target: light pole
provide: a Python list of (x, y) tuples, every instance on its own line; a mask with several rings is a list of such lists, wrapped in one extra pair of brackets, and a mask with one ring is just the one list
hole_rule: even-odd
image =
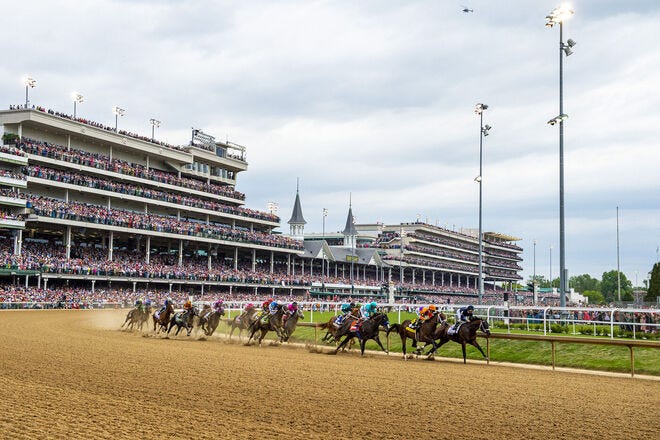
[(77, 111), (77, 104), (79, 103), (83, 103), (84, 99), (83, 95), (77, 92), (72, 92), (71, 96), (73, 100), (74, 107), (73, 118), (76, 119)]
[(120, 116), (124, 116), (125, 112), (125, 109), (123, 109), (117, 106), (114, 106), (112, 110), (115, 115), (115, 132), (117, 132), (118, 124), (118, 117)]
[(619, 235), (619, 209), (617, 205), (616, 210), (616, 226), (617, 248), (617, 286), (618, 298), (618, 302), (621, 302), (621, 285), (620, 268)]
[(548, 122), (551, 126), (559, 122), (559, 168), (560, 173), (559, 177), (560, 191), (560, 307), (566, 307), (567, 275), (565, 265), (565, 229), (564, 220), (565, 216), (564, 209), (564, 169), (563, 146), (563, 126), (564, 120), (568, 117), (563, 110), (563, 57), (571, 55), (573, 53), (571, 49), (576, 44), (574, 40), (568, 39), (566, 45), (563, 41), (563, 22), (575, 12), (566, 5), (561, 5), (553, 10), (546, 17), (546, 26), (550, 28), (559, 23), (560, 34), (559, 32), (559, 115)]
[(553, 289), (552, 269), (552, 253), (553, 247), (551, 244), (549, 248), (550, 265), (549, 270), (550, 284), (550, 288)]
[(324, 244), (325, 242), (325, 223), (328, 212), (327, 208), (323, 208), (322, 213), (322, 268), (322, 290), (324, 290), (325, 272), (325, 257), (326, 259), (325, 250)]
[(478, 303), (481, 304), (484, 295), (483, 274), (483, 243), (482, 220), (482, 174), (483, 152), (483, 137), (488, 136), (488, 132), (492, 127), (489, 125), (483, 125), (483, 112), (488, 109), (488, 105), (482, 103), (478, 103), (475, 108), (475, 114), (479, 115), (480, 119), (480, 130), (479, 153), (479, 174), (474, 180), (479, 183), (479, 234), (478, 241), (479, 245), (478, 250), (478, 266), (479, 290)]
[(149, 121), (152, 126), (152, 132), (151, 141), (154, 142), (155, 136), (155, 128), (156, 128), (160, 127), (161, 121), (151, 118)]
[(29, 88), (34, 88), (36, 84), (36, 80), (32, 77), (26, 76), (23, 80), (25, 87), (26, 92), (25, 95), (25, 106), (26, 110), (28, 108), (29, 100), (29, 91), (28, 93)]

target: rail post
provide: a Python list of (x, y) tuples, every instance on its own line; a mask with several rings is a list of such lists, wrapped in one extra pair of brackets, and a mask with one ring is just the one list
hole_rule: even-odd
[(629, 345), (630, 353), (631, 371), (631, 377), (634, 377), (635, 370), (634, 365), (634, 349), (632, 345)]
[(543, 326), (544, 336), (548, 335), (547, 334), (547, 325), (546, 327), (547, 319), (547, 314), (548, 308), (544, 308), (546, 309), (543, 309)]
[(614, 334), (613, 330), (614, 324), (614, 314), (617, 309), (612, 309), (610, 313), (610, 339), (614, 339)]
[(489, 365), (490, 357), (490, 338), (487, 337), (486, 340), (486, 344), (487, 348), (486, 352), (487, 356), (487, 365)]
[(553, 372), (555, 369), (556, 361), (556, 357), (555, 340), (551, 341), (552, 360), (552, 366)]

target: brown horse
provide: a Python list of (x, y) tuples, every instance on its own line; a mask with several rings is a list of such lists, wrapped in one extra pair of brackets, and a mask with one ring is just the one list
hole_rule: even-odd
[(389, 321), (386, 313), (378, 312), (368, 319), (361, 321), (355, 329), (353, 323), (347, 320), (340, 328), (337, 338), (344, 337), (344, 339), (332, 354), (335, 354), (347, 344), (353, 338), (357, 337), (360, 343), (361, 355), (365, 354), (364, 353), (366, 343), (369, 339), (373, 339), (385, 353), (389, 353), (382, 344), (379, 338), (379, 333), (381, 325), (386, 331), (389, 327)]
[(324, 343), (338, 342), (336, 336), (339, 330), (342, 326), (349, 318), (358, 319), (359, 313), (359, 307), (354, 307), (348, 315), (344, 318), (340, 324), (336, 324), (341, 315), (336, 315), (331, 318), (328, 322), (320, 324), (317, 328), (326, 330), (326, 334), (324, 336), (320, 341)]
[(453, 341), (457, 343), (461, 344), (464, 363), (466, 363), (466, 343), (475, 346), (481, 353), (486, 360), (488, 360), (488, 358), (480, 346), (477, 341), (477, 331), (482, 331), (487, 337), (491, 334), (489, 327), (488, 322), (478, 317), (473, 317), (470, 322), (462, 324), (454, 334), (448, 334), (450, 326), (446, 325), (439, 327), (436, 331), (435, 339), (439, 339), (436, 350), (449, 341)]
[(225, 315), (224, 314), (224, 308), (221, 307), (219, 310), (213, 310), (207, 303), (199, 315), (198, 328), (202, 329), (206, 336), (211, 336), (217, 328), (219, 324), (221, 316)]
[(141, 313), (141, 307), (136, 307), (130, 310), (129, 310), (127, 314), (124, 323), (119, 327), (123, 329), (125, 324), (126, 326), (126, 330), (132, 330), (134, 326), (138, 322), (140, 318), (139, 316)]
[(153, 324), (153, 331), (157, 333), (156, 328), (158, 326), (158, 332), (162, 331), (163, 332), (167, 332), (168, 326), (170, 321), (170, 317), (174, 310), (172, 304), (168, 304), (166, 308), (163, 312), (157, 311), (152, 314)]
[[(407, 339), (411, 339), (413, 348), (417, 348), (417, 343), (420, 342), (433, 345), (433, 349), (427, 355), (431, 359), (438, 346), (434, 340), (439, 339), (434, 336), (439, 323), (442, 327), (447, 316), (439, 312), (436, 312), (416, 330), (410, 327), (411, 320), (406, 320), (399, 324), (392, 324), (387, 332), (388, 336), (392, 330), (399, 334), (402, 343), (403, 359), (407, 360), (406, 348), (406, 343)], [(420, 348), (416, 351), (419, 355)]]
[(234, 317), (230, 324), (231, 330), (230, 328), (229, 338), (230, 342), (234, 331), (237, 327), (239, 330), (239, 341), (241, 338), (241, 334), (243, 330), (249, 329), (253, 322), (257, 319), (258, 311), (256, 308), (251, 307), (244, 310), (241, 314)]
[(275, 331), (280, 341), (282, 337), (282, 318), (284, 314), (284, 304), (279, 304), (275, 313), (266, 319), (267, 314), (253, 322), (249, 328), (250, 336), (246, 345), (249, 345), (251, 340), (258, 331), (260, 332), (260, 336), (258, 339), (258, 345), (261, 346), (261, 343), (265, 336), (269, 331)]

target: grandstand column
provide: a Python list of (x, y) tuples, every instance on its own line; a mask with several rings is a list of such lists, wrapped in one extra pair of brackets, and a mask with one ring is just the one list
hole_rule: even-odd
[(295, 276), (295, 257), (292, 257), (291, 271), (291, 275)]
[(237, 246), (234, 250), (234, 257), (233, 262), (234, 270), (237, 270), (238, 268), (238, 250)]
[(210, 223), (210, 216), (208, 213), (206, 216), (206, 224), (209, 225)]
[(256, 249), (252, 249), (252, 259), (251, 263), (252, 271), (254, 272), (256, 269)]
[(180, 211), (181, 210), (177, 209), (177, 220), (180, 221)]
[(144, 205), (144, 213), (147, 214), (148, 214), (148, 205), (146, 202)]
[(435, 271), (430, 272), (432, 273), (432, 286), (435, 286)]
[(96, 280), (92, 280), (92, 294), (96, 293), (95, 292), (95, 286)]
[(313, 276), (313, 260), (314, 262), (313, 257), (310, 261), (310, 276)]
[(270, 274), (273, 274), (274, 270), (274, 251), (271, 251), (270, 256)]
[(392, 269), (390, 266), (388, 269), (388, 279), (391, 280), (392, 276)]
[(336, 279), (338, 275), (338, 271), (337, 262), (335, 262), (335, 277)]
[(178, 261), (178, 266), (180, 267), (182, 266), (183, 252), (183, 241), (181, 238), (179, 241)]
[(291, 256), (292, 255), (288, 254), (287, 261), (287, 275), (291, 275)]
[(47, 290), (47, 288), (48, 278), (44, 278), (43, 289), (46, 290)]
[(19, 229), (14, 237), (14, 255), (21, 256), (22, 252), (22, 230)]
[(403, 267), (400, 266), (400, 282), (403, 283), (404, 279), (404, 271)]
[(134, 280), (132, 284), (133, 286), (133, 293), (137, 292), (136, 291), (136, 286), (137, 282), (135, 281)]
[(113, 148), (111, 144), (110, 146), (109, 149), (109, 158), (111, 162), (112, 160), (113, 152)]
[(29, 283), (29, 275), (26, 275), (25, 278), (25, 288), (27, 288)]
[(111, 199), (109, 196), (107, 199), (107, 209), (110, 210), (111, 210)]
[(147, 154), (146, 159), (146, 167), (145, 165), (146, 171), (149, 171), (150, 164), (149, 160), (149, 156)]
[(18, 126), (18, 135), (19, 139), (22, 138), (22, 123), (19, 123)]
[(71, 136), (69, 135), (67, 135), (67, 151), (70, 151)]
[(151, 240), (151, 236), (147, 236), (146, 238), (145, 255), (145, 260), (146, 264), (150, 264), (150, 258)]
[(173, 293), (172, 292), (172, 283), (170, 283), (168, 284), (169, 288), (169, 294)]
[(111, 261), (113, 260), (114, 235), (114, 231), (110, 231), (108, 239), (108, 260)]
[(211, 245), (208, 246), (207, 259), (207, 268), (210, 272), (212, 265), (211, 246)]
[(449, 279), (450, 283), (450, 287), (453, 287), (453, 275), (454, 274), (450, 273), (450, 281)]
[(69, 190), (67, 189), (65, 189), (65, 200), (68, 204), (69, 200)]
[(426, 281), (425, 272), (427, 271), (423, 270), (422, 273), (422, 284), (425, 285), (426, 285)]
[(412, 284), (415, 284), (415, 273), (416, 273), (415, 269), (412, 269)]
[(301, 258), (300, 260), (301, 262), (301, 275), (304, 276), (304, 267), (305, 269), (304, 262), (305, 264), (304, 259)]
[(66, 260), (70, 260), (71, 242), (71, 226), (67, 226), (66, 228), (65, 237), (65, 248), (66, 246), (65, 252)]

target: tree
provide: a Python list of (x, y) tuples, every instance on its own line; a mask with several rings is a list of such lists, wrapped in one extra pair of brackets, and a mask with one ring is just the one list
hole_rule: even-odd
[(656, 297), (660, 296), (660, 263), (655, 263), (652, 270), (648, 289), (647, 293), (645, 297), (645, 301), (649, 301), (653, 302), (657, 301)]
[[(617, 270), (613, 270), (608, 272), (604, 272), (602, 278), (600, 285), (600, 290), (604, 297), (606, 302), (618, 301), (617, 276)], [(620, 273), (621, 281), (621, 301), (632, 301), (632, 283), (627, 278), (624, 273)]]
[(589, 304), (600, 304), (604, 302), (604, 297), (600, 291), (595, 291), (587, 290), (583, 292), (583, 295), (588, 298), (589, 302)]
[(529, 284), (535, 281), (538, 289), (539, 286), (540, 287), (549, 287), (549, 282), (545, 279), (543, 275), (536, 275), (536, 277), (530, 276), (528, 279), (527, 283)]
[(600, 291), (600, 281), (594, 278), (587, 274), (572, 276), (569, 281), (569, 286), (573, 288), (576, 292), (582, 293), (588, 290), (591, 291)]

